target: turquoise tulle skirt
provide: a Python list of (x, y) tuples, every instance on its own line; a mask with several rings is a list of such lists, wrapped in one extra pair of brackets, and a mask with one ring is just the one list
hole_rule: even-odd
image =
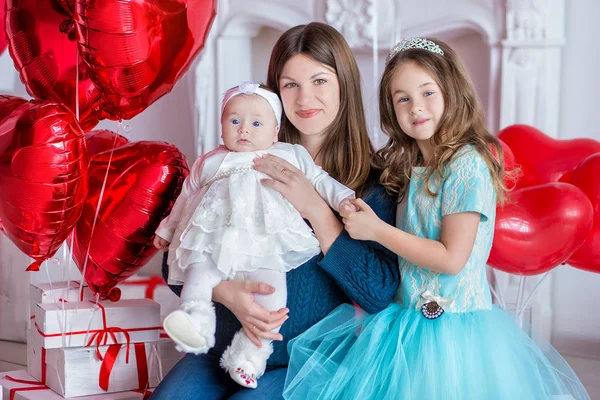
[(434, 400), (507, 399), (511, 400), (532, 399), (590, 399), (585, 388), (567, 363), (549, 343), (536, 343), (518, 327), (510, 315), (495, 306), (492, 310), (463, 313), (444, 313), (438, 319), (428, 320), (421, 313), (393, 304), (380, 313), (359, 317), (351, 305), (341, 305), (323, 320), (289, 343), (290, 361), (284, 392), (284, 399), (316, 400), (321, 399), (391, 399)]

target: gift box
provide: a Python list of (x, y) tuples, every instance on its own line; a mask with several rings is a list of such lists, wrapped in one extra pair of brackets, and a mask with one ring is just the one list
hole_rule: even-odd
[[(60, 400), (64, 398), (53, 391), (45, 385), (38, 382), (23, 370), (0, 373), (0, 400)], [(82, 397), (77, 400), (147, 400), (152, 392), (151, 389), (102, 394)]]
[(30, 310), (31, 320), (33, 320), (35, 316), (35, 309), (37, 304), (44, 303), (77, 302), (80, 301), (90, 301), (95, 299), (95, 296), (86, 284), (84, 285), (82, 290), (79, 282), (73, 281), (60, 281), (62, 282), (30, 284)]
[(149, 299), (127, 299), (116, 302), (102, 301), (97, 303), (91, 302), (44, 303), (36, 304), (34, 329), (38, 331), (42, 338), (42, 346), (46, 349), (57, 348), (90, 346), (93, 342), (97, 345), (148, 342), (155, 342), (159, 337), (160, 321), (159, 304)]
[(171, 339), (167, 337), (168, 338), (162, 338), (157, 342), (157, 346), (158, 357), (160, 361), (159, 366), (159, 374), (161, 378), (167, 375), (167, 374), (186, 354), (175, 349), (176, 345)]
[(135, 275), (120, 283), (118, 287), (121, 291), (121, 299), (135, 299), (146, 298), (151, 299), (160, 304), (160, 309), (161, 321), (170, 313), (178, 309), (180, 304), (180, 300), (178, 296), (173, 293), (160, 276), (156, 275), (146, 277)]
[(120, 344), (114, 345), (65, 348), (45, 349), (42, 345), (43, 341), (39, 332), (32, 330), (28, 333), (27, 359), (27, 372), (34, 378), (65, 397), (72, 397), (137, 389), (157, 386), (163, 376), (174, 364), (163, 367), (160, 360), (161, 350), (165, 355), (162, 342)]

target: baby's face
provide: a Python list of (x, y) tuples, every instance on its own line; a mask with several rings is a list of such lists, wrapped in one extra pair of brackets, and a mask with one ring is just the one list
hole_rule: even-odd
[(227, 103), (221, 119), (222, 131), (222, 138), (226, 147), (231, 151), (242, 152), (248, 152), (260, 150), (265, 150), (272, 146), (277, 140), (277, 136), (278, 132), (276, 119), (272, 109), (266, 100), (258, 95), (247, 95), (241, 94), (234, 97)]

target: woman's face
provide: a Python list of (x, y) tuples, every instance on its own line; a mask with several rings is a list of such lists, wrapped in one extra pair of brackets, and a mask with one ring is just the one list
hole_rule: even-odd
[(328, 66), (324, 65), (305, 55), (297, 54), (288, 60), (283, 69), (279, 81), (279, 88), (285, 113), (288, 119), (303, 135), (312, 136), (320, 136), (332, 124), (338, 113), (340, 102), (340, 86), (336, 72)]

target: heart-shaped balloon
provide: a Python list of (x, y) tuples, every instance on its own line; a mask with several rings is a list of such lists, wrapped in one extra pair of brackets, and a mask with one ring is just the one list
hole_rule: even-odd
[(75, 15), (80, 54), (87, 65), (90, 75), (100, 90), (105, 101), (102, 110), (104, 118), (117, 119), (131, 119), (168, 92), (188, 69), (196, 56), (203, 48), (216, 13), (216, 0), (103, 0), (100, 6), (96, 0), (78, 0), (75, 5)]
[(142, 141), (127, 144), (113, 150), (108, 150), (97, 154), (90, 159), (89, 174), (89, 193), (86, 199), (82, 215), (73, 231), (74, 237), (73, 256), (90, 289), (104, 298), (118, 300), (121, 292), (115, 286), (121, 281), (132, 275), (148, 262), (157, 251), (152, 242), (154, 233), (162, 219), (169, 213), (174, 202), (181, 190), (182, 184), (189, 170), (183, 154), (174, 146), (161, 142)]
[(0, 0), (0, 55), (3, 53), (6, 48), (6, 43), (4, 31), (5, 21), (4, 23), (5, 17), (5, 0)]
[(129, 143), (129, 140), (125, 137), (109, 130), (95, 130), (85, 134), (85, 141), (90, 158), (96, 154), (115, 148), (117, 148)]
[(600, 153), (597, 153), (584, 160), (582, 164), (576, 168), (572, 175), (570, 183), (580, 188), (587, 195), (591, 202), (594, 210), (594, 218), (592, 230), (583, 244), (569, 259), (567, 263), (578, 268), (594, 272), (600, 273)]
[(566, 183), (552, 182), (511, 192), (510, 202), (497, 209), (494, 238), (488, 264), (500, 270), (517, 275), (533, 275), (543, 273), (566, 261), (584, 242), (592, 226), (593, 210), (590, 201), (583, 191), (575, 186)]
[(64, 105), (52, 102), (36, 100), (22, 103), (0, 122), (0, 218), (6, 234), (17, 247), (36, 261), (27, 270), (38, 270), (41, 263), (54, 255), (73, 228), (81, 213), (86, 192), (87, 153), (85, 148), (83, 133), (74, 116)]
[(3, 119), (13, 112), (16, 108), (23, 104), (27, 102), (27, 100), (15, 96), (5, 95), (0, 95), (0, 124)]
[[(72, 16), (55, 0), (12, 0), (8, 3), (6, 18), (6, 35), (9, 51), (22, 81), (30, 95), (38, 99), (51, 100), (65, 104), (75, 113), (77, 93), (79, 104), (79, 122), (85, 132), (91, 129), (99, 122), (93, 110), (101, 107), (99, 94), (87, 73), (85, 64), (79, 58)], [(79, 80), (77, 85), (76, 79), (78, 75)]]
[(552, 182), (559, 182), (562, 176), (571, 172), (586, 158), (592, 154), (600, 152), (600, 143), (592, 139), (582, 139), (556, 140), (544, 134), (531, 126), (523, 125), (513, 125), (499, 131), (498, 137), (508, 145), (512, 151), (517, 162), (521, 167), (522, 176), (517, 183), (516, 189)]

